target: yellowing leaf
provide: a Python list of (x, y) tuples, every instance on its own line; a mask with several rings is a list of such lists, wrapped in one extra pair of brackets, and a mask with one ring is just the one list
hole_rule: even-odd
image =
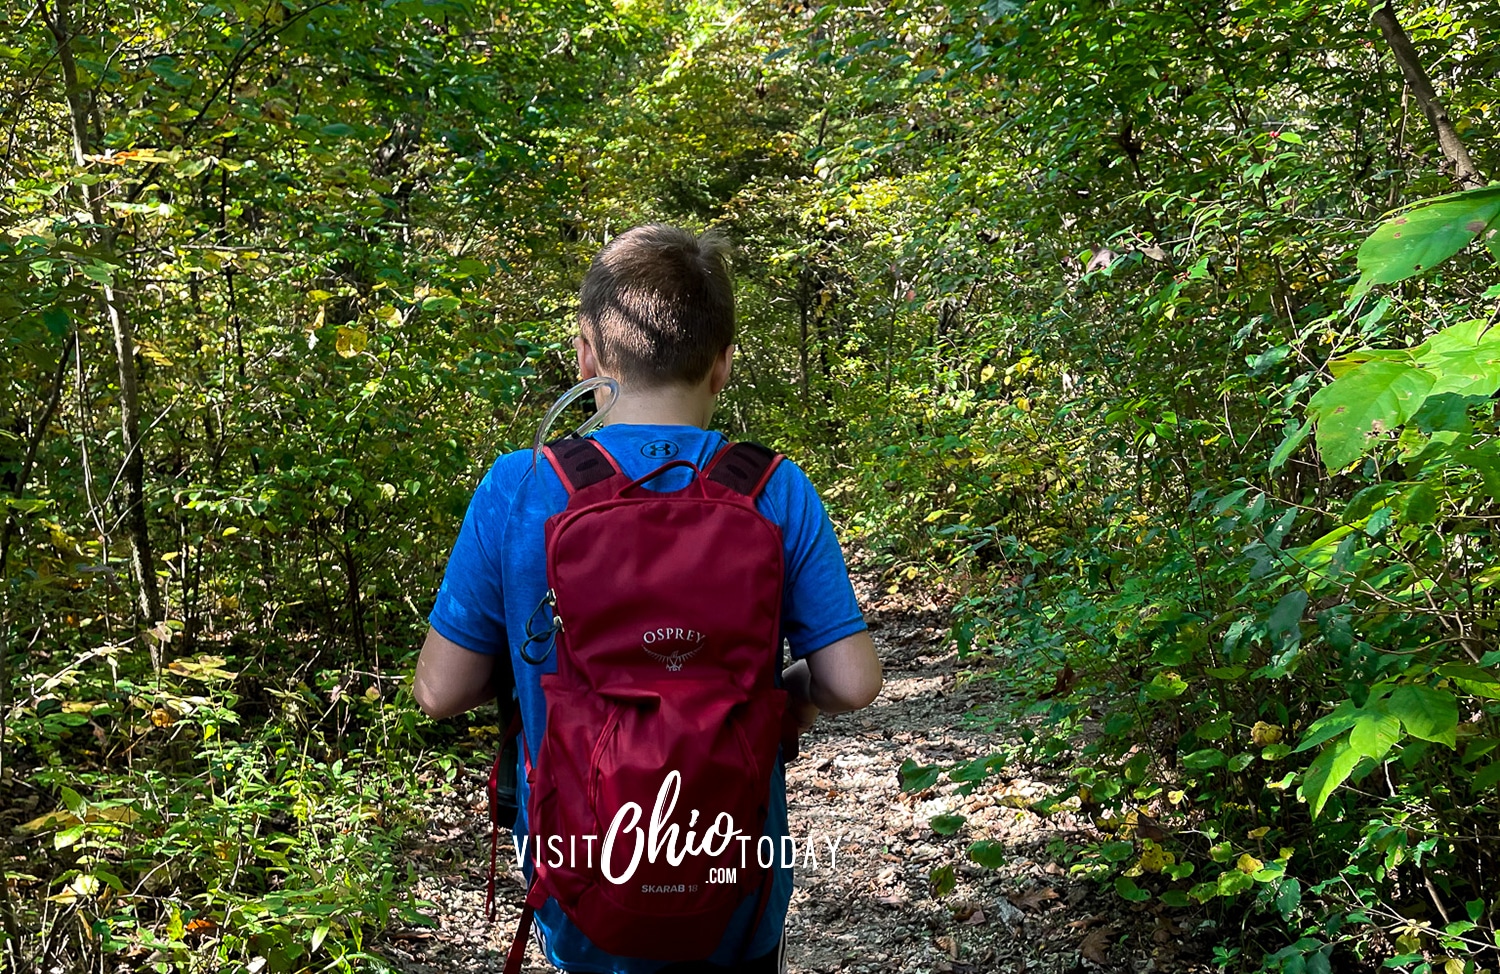
[(1137, 864), (1142, 871), (1152, 873), (1160, 873), (1165, 866), (1172, 864), (1175, 857), (1154, 843), (1150, 843), (1142, 853)]
[(1269, 826), (1263, 826), (1247, 832), (1247, 836), (1248, 838), (1257, 840), (1263, 838), (1270, 830)]
[(81, 819), (69, 812), (60, 810), (47, 813), (23, 824), (18, 827), (20, 831), (32, 833), (55, 827), (70, 827), (81, 823)]
[(363, 328), (340, 326), (337, 332), (335, 349), (341, 357), (348, 358), (358, 355), (365, 349), (368, 343), (368, 334)]
[(1252, 726), (1251, 734), (1253, 742), (1258, 746), (1265, 747), (1279, 742), (1283, 739), (1284, 732), (1282, 727), (1262, 721), (1258, 721)]
[(1264, 863), (1260, 860), (1246, 853), (1241, 855), (1236, 864), (1236, 868), (1243, 873), (1250, 875), (1259, 871), (1264, 867)]
[(372, 685), (365, 691), (364, 696), (366, 700), (373, 703), (381, 698), (381, 693), (378, 687)]

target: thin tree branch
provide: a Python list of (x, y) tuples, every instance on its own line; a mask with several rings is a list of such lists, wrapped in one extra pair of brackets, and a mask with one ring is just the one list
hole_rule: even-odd
[(1439, 147), (1452, 169), (1453, 178), (1463, 190), (1484, 187), (1485, 182), (1451, 120), (1447, 110), (1439, 98), (1414, 46), (1396, 16), (1392, 0), (1387, 1), (1373, 11), (1372, 18), (1383, 34), (1408, 85), (1436, 134)]

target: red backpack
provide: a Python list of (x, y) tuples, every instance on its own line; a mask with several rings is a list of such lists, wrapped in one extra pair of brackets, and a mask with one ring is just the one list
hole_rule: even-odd
[[(702, 471), (679, 458), (632, 482), (598, 442), (569, 438), (544, 451), (569, 493), (568, 506), (546, 523), (546, 564), (558, 669), (540, 678), (548, 716), (539, 752), (527, 756), (529, 848), (535, 872), (506, 970), (519, 969), (533, 909), (553, 897), (571, 922), (598, 947), (615, 955), (673, 961), (707, 958), (718, 947), (735, 912), (748, 897), (758, 897), (757, 922), (771, 890), (771, 871), (761, 865), (761, 839), (770, 799), (769, 786), (786, 715), (786, 693), (776, 686), (784, 557), (780, 529), (757, 511), (755, 501), (782, 457), (752, 443), (726, 445)], [(693, 470), (692, 483), (672, 493), (649, 490), (644, 484), (678, 466)], [(534, 656), (529, 642), (522, 657), (541, 663), (547, 650)]]

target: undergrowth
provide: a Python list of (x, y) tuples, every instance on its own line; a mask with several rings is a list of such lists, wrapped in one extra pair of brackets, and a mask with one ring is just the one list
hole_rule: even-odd
[(141, 639), (85, 649), (34, 673), (20, 689), (8, 718), (5, 830), (11, 832), (5, 870), (15, 892), (13, 928), (25, 933), (4, 947), (11, 970), (113, 970), (118, 966), (159, 972), (242, 971), (252, 974), (386, 969), (375, 942), (387, 928), (431, 925), (430, 905), (415, 899), (403, 847), (422, 826), (421, 802), (450, 789), (463, 765), (464, 742), (417, 715), (396, 674), (328, 669), (274, 672), (232, 655), (179, 658), (153, 674)]

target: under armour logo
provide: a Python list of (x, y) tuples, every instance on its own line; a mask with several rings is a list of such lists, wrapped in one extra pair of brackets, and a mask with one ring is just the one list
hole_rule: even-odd
[(674, 442), (667, 440), (657, 440), (644, 445), (640, 451), (643, 456), (654, 459), (668, 459), (674, 457), (678, 452), (678, 447)]

